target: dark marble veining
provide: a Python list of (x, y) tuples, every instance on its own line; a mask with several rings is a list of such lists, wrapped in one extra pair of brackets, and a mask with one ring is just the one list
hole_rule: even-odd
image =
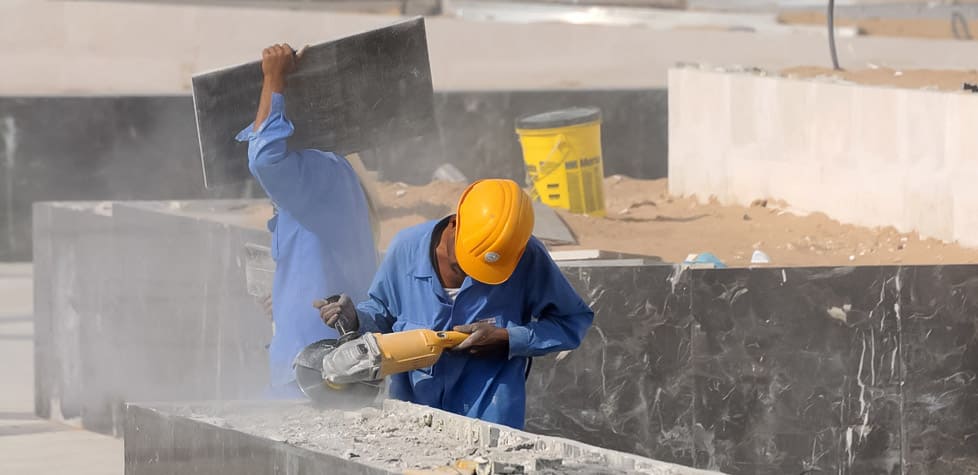
[(564, 271), (597, 312), (595, 326), (579, 350), (554, 358), (538, 358), (531, 376), (528, 426), (533, 430), (587, 440), (595, 444), (736, 474), (959, 474), (978, 472), (978, 266), (949, 266), (727, 269), (689, 269), (671, 281), (672, 267), (637, 267), (625, 269), (568, 269)]
[(659, 459), (692, 465), (695, 434), (691, 433), (693, 385), (689, 372), (691, 321), (689, 317), (689, 297), (685, 276), (668, 264), (630, 267), (563, 267), (564, 272), (596, 314), (594, 325), (579, 350), (536, 359), (528, 383), (528, 413), (527, 426), (530, 430), (573, 438), (604, 447), (610, 447)]
[(692, 370), (696, 380), (696, 427), (703, 429), (707, 443), (697, 452), (697, 464), (737, 473), (802, 473), (806, 471), (830, 471), (836, 473), (900, 473), (900, 362), (898, 333), (896, 268), (864, 267), (860, 268), (732, 270), (692, 273), (692, 311), (697, 323)]
[(973, 266), (905, 268), (901, 273), (900, 315), (905, 381), (903, 396), (905, 473), (978, 474), (978, 333), (978, 273)]

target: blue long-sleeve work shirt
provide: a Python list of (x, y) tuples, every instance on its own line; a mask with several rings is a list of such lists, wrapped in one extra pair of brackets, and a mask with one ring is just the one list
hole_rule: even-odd
[(501, 285), (487, 285), (466, 277), (453, 303), (440, 282), (431, 257), (432, 238), (439, 221), (432, 221), (401, 231), (393, 241), (369, 290), (369, 298), (357, 305), (362, 330), (385, 333), (415, 329), (451, 330), (454, 326), (491, 318), (509, 332), (509, 355), (496, 358), (471, 356), (464, 353), (445, 352), (433, 367), (390, 376), (390, 396), (517, 428), (523, 428), (525, 413), (525, 375), (530, 357), (576, 348), (584, 337), (593, 320), (593, 313), (569, 284), (540, 242), (532, 237), (512, 276)]
[(275, 330), (269, 350), (272, 387), (280, 387), (294, 380), (293, 359), (306, 345), (324, 338), (336, 338), (336, 332), (324, 324), (312, 304), (314, 300), (345, 292), (356, 301), (364, 297), (378, 264), (366, 199), (355, 170), (342, 156), (317, 150), (288, 150), (287, 141), (295, 129), (285, 115), (285, 100), (282, 94), (273, 94), (270, 114), (255, 132), (252, 124), (238, 134), (237, 140), (249, 142), (248, 154), (250, 170), (277, 208), (277, 214), (267, 223), (272, 235), (271, 252), (276, 264), (272, 295)]

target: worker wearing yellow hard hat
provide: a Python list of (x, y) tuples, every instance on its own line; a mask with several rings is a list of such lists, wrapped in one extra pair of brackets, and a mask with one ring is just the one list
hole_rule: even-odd
[(525, 381), (532, 357), (578, 347), (591, 324), (594, 315), (560, 272), (542, 243), (531, 235), (534, 221), (531, 198), (512, 180), (492, 179), (474, 182), (461, 196), (455, 214), (403, 230), (394, 239), (369, 290), (369, 298), (356, 306), (347, 298), (321, 307), (321, 317), (329, 324), (373, 332), (387, 333), (421, 328), (464, 331), (471, 335), (452, 351), (443, 355), (433, 367), (390, 376), (390, 396), (522, 429), (525, 415)]

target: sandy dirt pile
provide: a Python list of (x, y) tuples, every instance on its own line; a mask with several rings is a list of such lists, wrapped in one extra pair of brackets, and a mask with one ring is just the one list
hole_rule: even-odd
[(963, 91), (963, 83), (978, 84), (978, 71), (972, 70), (898, 70), (882, 67), (874, 69), (867, 69), (835, 71), (830, 68), (807, 66), (784, 69), (781, 73), (787, 77), (800, 78), (830, 77), (861, 84), (891, 86), (918, 89), (931, 89), (945, 91)]
[[(672, 197), (668, 193), (666, 180), (638, 180), (614, 175), (604, 180), (608, 214), (604, 219), (559, 212), (581, 241), (577, 248), (598, 249), (659, 256), (670, 262), (681, 262), (689, 253), (712, 252), (729, 265), (746, 266), (754, 249), (761, 249), (771, 257), (773, 266), (867, 265), (978, 263), (978, 250), (898, 232), (892, 228), (875, 229), (842, 224), (819, 213), (802, 216), (783, 203), (759, 202), (750, 207), (723, 206), (713, 201), (702, 203), (691, 197)], [(381, 183), (377, 185), (382, 226), (381, 244), (385, 248), (397, 231), (405, 227), (449, 214), (465, 186), (461, 184), (435, 182), (428, 185), (417, 187), (394, 183)]]
[(484, 457), (496, 463), (519, 465), (527, 469), (527, 473), (543, 474), (556, 473), (595, 473), (620, 474), (631, 473), (601, 467), (596, 460), (587, 460), (585, 456), (579, 460), (559, 459), (559, 470), (535, 470), (537, 458), (548, 460), (538, 448), (528, 443), (510, 444), (501, 441), (498, 447), (482, 449), (476, 444), (458, 439), (445, 432), (429, 413), (422, 411), (409, 415), (393, 413), (370, 407), (348, 411), (315, 408), (307, 405), (297, 405), (284, 409), (228, 406), (225, 410), (214, 406), (189, 408), (184, 415), (198, 421), (286, 443), (290, 445), (337, 456), (394, 471), (409, 469), (430, 469), (447, 465), (457, 460)]
[[(912, 18), (849, 18), (841, 17), (837, 14), (835, 24), (839, 27), (857, 27), (861, 34), (871, 36), (903, 37), (929, 39), (956, 39), (950, 19)], [(779, 16), (779, 21), (784, 24), (801, 25), (826, 25), (826, 13), (818, 11), (798, 11), (796, 12), (782, 12)], [(978, 20), (969, 20), (967, 29), (973, 35), (978, 35)], [(963, 28), (959, 24), (958, 29), (960, 35), (965, 35)]]

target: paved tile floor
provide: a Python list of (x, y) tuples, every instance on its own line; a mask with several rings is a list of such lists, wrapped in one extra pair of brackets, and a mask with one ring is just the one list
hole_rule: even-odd
[(0, 263), (0, 474), (34, 474), (41, 475), (70, 473), (76, 475), (110, 475), (123, 473), (123, 444), (121, 440), (82, 430), (71, 426), (38, 419), (33, 414), (33, 365), (32, 268), (30, 264), (12, 264)]

